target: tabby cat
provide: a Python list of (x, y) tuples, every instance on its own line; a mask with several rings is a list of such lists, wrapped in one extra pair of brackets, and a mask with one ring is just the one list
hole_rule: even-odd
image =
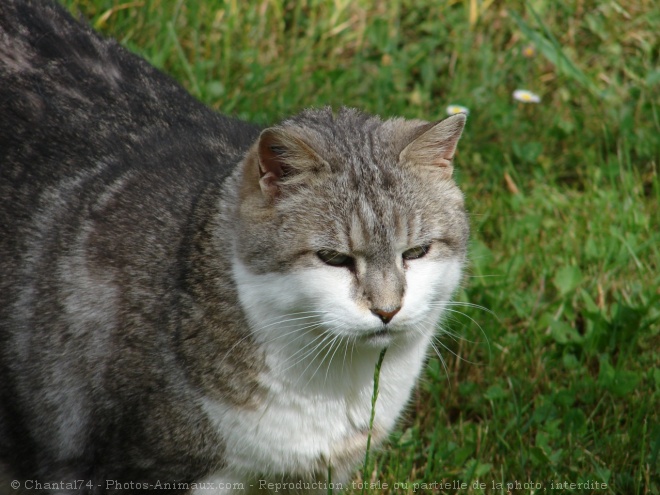
[(350, 108), (308, 110), (265, 129), (212, 112), (151, 65), (77, 21), (51, 0), (1, 0), (0, 5), (0, 467), (1, 493), (116, 493), (327, 493), (328, 472), (336, 485), (347, 481), (365, 454), (371, 408), (374, 368), (382, 349), (386, 348), (373, 427), (373, 446), (383, 440), (406, 405), (448, 301), (459, 284), (466, 253), (468, 223), (462, 195), (452, 179), (452, 159), (466, 119), (460, 114), (435, 123), (397, 118), (384, 120)]

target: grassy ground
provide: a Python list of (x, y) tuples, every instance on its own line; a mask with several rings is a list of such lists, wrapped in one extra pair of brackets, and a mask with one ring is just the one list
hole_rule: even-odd
[[(458, 179), (466, 193), (473, 226), (470, 272), (459, 298), (490, 309), (494, 314), (467, 306), (446, 323), (459, 338), (441, 337), (445, 365), (433, 357), (407, 417), (372, 465), (355, 478), (381, 485), (365, 493), (537, 493), (660, 494), (660, 213), (660, 40), (660, 6), (653, 0), (630, 2), (581, 0), (524, 2), (408, 0), (374, 1), (342, 0), (140, 1), (68, 0), (69, 6), (90, 18), (93, 24), (176, 77), (195, 95), (219, 110), (266, 123), (308, 106), (346, 104), (380, 114), (438, 119), (450, 103), (466, 105), (471, 113), (457, 160)], [(542, 97), (539, 104), (516, 103), (511, 95), (516, 88), (530, 89)]]

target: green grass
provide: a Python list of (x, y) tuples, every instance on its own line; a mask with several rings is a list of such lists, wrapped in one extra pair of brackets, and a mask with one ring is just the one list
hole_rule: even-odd
[[(543, 489), (509, 487), (511, 493), (540, 493), (660, 494), (660, 182), (657, 175), (660, 158), (660, 5), (652, 0), (627, 2), (583, 0), (522, 2), (402, 0), (371, 2), (351, 0), (169, 1), (67, 0), (70, 7), (83, 13), (99, 28), (180, 80), (193, 94), (218, 110), (265, 124), (309, 106), (350, 104), (378, 114), (440, 119), (449, 103), (463, 104), (472, 110), (456, 162), (458, 179), (467, 196), (473, 230), (470, 271), (458, 299), (491, 309), (494, 314), (466, 306), (463, 315), (453, 314), (446, 324), (462, 339), (441, 338), (446, 367), (433, 357), (408, 413), (386, 447), (376, 455), (374, 472), (356, 473), (356, 477), (382, 484), (369, 493), (414, 493), (414, 482), (431, 484), (416, 493), (506, 494), (508, 483), (540, 483)], [(538, 105), (513, 102), (511, 92), (521, 86), (542, 95)], [(606, 482), (608, 489), (570, 488), (552, 491), (559, 483)], [(445, 488), (433, 483), (467, 483), (467, 489)]]

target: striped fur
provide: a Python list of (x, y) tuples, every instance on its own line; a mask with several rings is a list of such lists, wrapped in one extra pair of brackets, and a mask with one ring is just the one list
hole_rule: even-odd
[[(267, 481), (323, 481), (331, 466), (335, 482), (346, 481), (365, 452), (374, 365), (381, 349), (387, 347), (374, 428), (375, 445), (392, 429), (412, 390), (445, 307), (461, 279), (469, 228), (461, 193), (452, 179), (452, 159), (466, 118), (460, 114), (438, 123), (399, 119), (384, 120), (350, 108), (309, 110), (266, 129), (216, 114), (193, 99), (180, 86), (142, 60), (72, 19), (60, 6), (45, 0), (3, 0), (0, 4), (0, 468), (0, 484), (8, 479), (70, 482), (89, 479), (89, 487), (44, 489), (49, 493), (115, 493), (128, 483), (155, 484), (178, 482), (168, 493), (194, 492), (197, 482), (217, 483), (202, 493), (229, 493), (221, 484), (243, 483), (242, 493), (269, 493), (259, 489)], [(322, 256), (335, 251), (351, 261), (334, 267)]]

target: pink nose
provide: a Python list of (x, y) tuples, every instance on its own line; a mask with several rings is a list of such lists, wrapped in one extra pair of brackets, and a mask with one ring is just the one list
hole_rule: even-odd
[(391, 311), (386, 311), (381, 309), (375, 308), (370, 311), (379, 318), (382, 322), (386, 324), (390, 322), (394, 316), (398, 313), (401, 308), (398, 307)]

